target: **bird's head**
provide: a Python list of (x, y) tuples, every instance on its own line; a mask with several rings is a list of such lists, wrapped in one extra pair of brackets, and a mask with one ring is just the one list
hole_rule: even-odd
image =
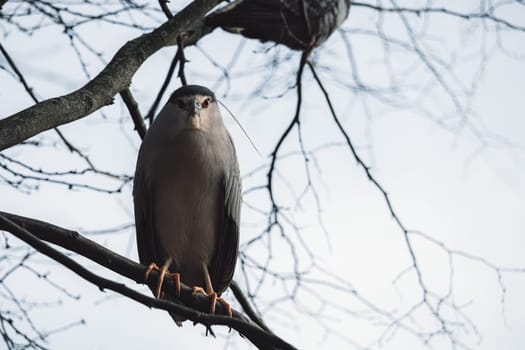
[(223, 124), (214, 93), (206, 87), (195, 85), (186, 85), (174, 91), (169, 100), (171, 114), (177, 119), (177, 123), (181, 128), (188, 129), (195, 129), (205, 131), (213, 129), (218, 123)]

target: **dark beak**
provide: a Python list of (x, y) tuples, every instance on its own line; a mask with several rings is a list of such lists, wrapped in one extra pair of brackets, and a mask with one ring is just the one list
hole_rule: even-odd
[(195, 115), (199, 113), (202, 108), (202, 106), (200, 102), (196, 99), (190, 105), (190, 111), (191, 115)]

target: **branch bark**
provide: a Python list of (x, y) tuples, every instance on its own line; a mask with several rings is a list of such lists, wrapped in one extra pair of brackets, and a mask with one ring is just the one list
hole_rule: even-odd
[(165, 23), (153, 31), (130, 41), (120, 48), (111, 61), (96, 77), (81, 88), (67, 95), (46, 100), (4, 119), (0, 120), (0, 151), (17, 144), (39, 133), (82, 118), (104, 106), (113, 103), (114, 96), (129, 87), (132, 77), (145, 60), (161, 48), (165, 46), (176, 44), (176, 38), (184, 32), (196, 27), (196, 23), (221, 0), (195, 0)]
[[(165, 300), (155, 299), (142, 294), (119, 283), (101, 277), (93, 273), (72, 259), (43, 242), (46, 241), (52, 243), (79, 254), (121, 275), (129, 278), (138, 283), (145, 283), (152, 287), (156, 286), (159, 276), (158, 271), (153, 270), (146, 281), (144, 281), (146, 267), (130, 260), (84, 237), (77, 232), (64, 229), (45, 222), (0, 211), (0, 230), (8, 231), (42, 253), (50, 257), (100, 288), (113, 290), (121, 294), (147, 306), (162, 309), (179, 314), (194, 322), (203, 324), (208, 328), (213, 325), (224, 325), (237, 330), (259, 348), (270, 349), (295, 349), (294, 347), (272, 333), (258, 326), (237, 311), (233, 310), (233, 317), (225, 317), (226, 311), (223, 305), (218, 302), (216, 312), (221, 315), (210, 315), (206, 313), (209, 309), (209, 298), (199, 294), (194, 296), (190, 287), (181, 283), (181, 293), (179, 298), (188, 307)], [(169, 275), (163, 285), (163, 291), (174, 298), (175, 282)]]
[(138, 104), (134, 98), (129, 88), (127, 88), (119, 93), (129, 111), (131, 117), (135, 126), (135, 129), (139, 135), (142, 141), (145, 136), (147, 129), (142, 116), (138, 107)]

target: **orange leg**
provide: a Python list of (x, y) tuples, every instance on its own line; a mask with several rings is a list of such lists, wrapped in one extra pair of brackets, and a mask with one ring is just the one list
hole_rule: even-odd
[(229, 303), (223, 298), (218, 296), (216, 292), (214, 292), (210, 295), (211, 301), (211, 308), (210, 313), (213, 314), (215, 313), (215, 307), (217, 302), (221, 303), (225, 307), (227, 316), (232, 317), (232, 309)]
[(145, 273), (145, 275), (144, 280), (146, 281), (148, 279), (149, 275), (150, 274), (152, 270), (160, 270), (160, 269), (155, 263), (151, 263), (148, 267)]
[(178, 273), (173, 273), (167, 272), (169, 273), (165, 274), (175, 279), (175, 287), (177, 295), (178, 296), (180, 296), (181, 290), (181, 281), (180, 274)]
[(206, 291), (201, 287), (194, 286), (192, 295), (196, 295), (197, 293), (201, 293), (210, 298), (210, 314), (215, 314), (216, 307), (216, 303), (219, 302), (224, 305), (226, 310), (226, 314), (231, 317), (232, 315), (232, 310), (230, 304), (223, 298), (218, 296), (217, 294), (213, 289), (210, 277), (206, 265), (203, 265), (204, 277), (205, 277)]
[(201, 287), (194, 286), (193, 289), (193, 295), (200, 293), (210, 298), (210, 314), (215, 314), (216, 306), (216, 302), (222, 303), (226, 310), (226, 315), (232, 317), (232, 310), (230, 305), (226, 300), (221, 297), (219, 297), (215, 291), (208, 293)]
[(168, 272), (168, 268), (172, 261), (172, 258), (168, 258), (162, 267), (163, 268), (159, 268), (155, 263), (151, 263), (148, 267), (145, 273), (145, 280), (147, 280), (152, 270), (158, 270), (160, 275), (159, 276), (159, 280), (155, 292), (155, 296), (160, 299), (161, 296), (161, 292), (164, 279), (166, 275), (173, 277), (175, 279), (177, 295), (180, 295), (180, 273), (172, 273)]

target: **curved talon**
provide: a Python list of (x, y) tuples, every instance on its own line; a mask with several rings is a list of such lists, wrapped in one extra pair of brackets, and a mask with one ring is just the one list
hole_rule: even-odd
[(156, 298), (160, 298), (160, 294), (163, 281), (166, 270), (164, 267), (162, 269), (157, 266), (156, 263), (151, 263), (148, 267), (145, 272), (145, 277), (144, 279), (146, 282), (152, 270), (156, 270), (160, 272), (159, 280), (157, 286), (155, 293)]
[(168, 272), (168, 266), (171, 264), (172, 260), (171, 258), (168, 258), (162, 267), (163, 268), (159, 268), (154, 262), (149, 265), (146, 270), (145, 273), (144, 281), (147, 281), (152, 270), (156, 270), (159, 271), (159, 278), (155, 293), (156, 298), (161, 298), (162, 286), (166, 275), (173, 277), (175, 280), (177, 295), (180, 295), (181, 286), (180, 285), (180, 273), (172, 273)]
[(200, 293), (210, 298), (210, 314), (214, 316), (216, 309), (216, 303), (219, 302), (225, 307), (226, 311), (226, 315), (232, 317), (232, 310), (230, 305), (226, 300), (221, 297), (219, 297), (217, 293), (214, 291), (208, 294), (202, 287), (200, 287), (195, 286), (191, 288), (193, 289), (192, 295), (194, 296)]
[[(231, 305), (223, 298), (218, 296), (217, 297), (216, 301), (220, 302), (225, 307), (226, 311), (226, 315), (230, 317), (233, 317)], [(216, 294), (215, 292), (214, 294)]]

